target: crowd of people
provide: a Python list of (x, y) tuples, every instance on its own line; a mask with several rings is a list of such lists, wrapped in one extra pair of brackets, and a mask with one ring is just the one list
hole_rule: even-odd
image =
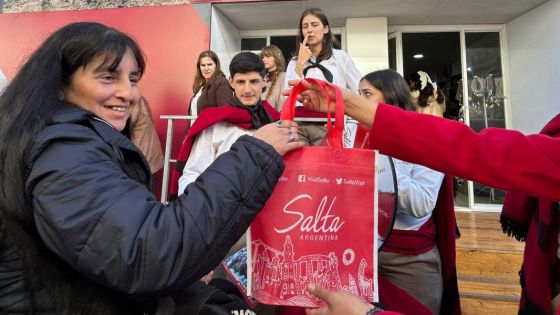
[[(322, 145), (326, 130), (324, 122), (297, 123), (278, 119), (291, 87), (302, 83), (307, 89), (298, 96), (301, 116), (323, 117), (330, 107), (319, 86), (304, 79), (311, 78), (327, 81), (334, 99), (334, 87), (340, 87), (348, 120), (370, 130), (366, 149), (374, 149), (394, 158), (398, 185), (397, 214), (392, 234), (379, 254), (380, 308), (342, 291), (330, 291), (311, 284), (308, 291), (326, 302), (326, 307), (304, 310), (308, 314), (370, 314), (395, 311), (407, 314), (461, 314), (455, 266), (455, 239), (458, 234), (454, 213), (452, 177), (457, 176), (509, 191), (501, 218), (504, 231), (527, 243), (522, 271), (520, 314), (552, 314), (558, 310), (560, 283), (558, 279), (560, 174), (560, 117), (555, 117), (540, 134), (527, 136), (512, 130), (490, 128), (477, 133), (464, 124), (442, 118), (445, 111), (445, 96), (425, 71), (417, 71), (407, 81), (394, 70), (380, 70), (362, 76), (348, 54), (333, 47), (335, 41), (327, 16), (318, 8), (304, 10), (299, 19), (296, 51), (287, 64), (280, 49), (273, 45), (262, 48), (260, 55), (241, 51), (229, 62), (229, 78), (223, 74), (218, 54), (208, 49), (198, 56), (191, 99), (184, 111), (195, 118), (188, 130), (171, 177), (170, 192), (174, 199), (167, 204), (159, 203), (153, 193), (152, 174), (163, 167), (162, 149), (154, 127), (150, 106), (138, 87), (146, 66), (142, 50), (134, 39), (118, 30), (93, 22), (72, 23), (54, 32), (33, 53), (6, 87), (0, 70), (0, 274), (0, 313), (115, 314), (161, 314), (165, 300), (173, 299), (182, 310), (193, 293), (192, 284), (207, 285), (215, 278), (228, 278), (218, 266), (224, 257), (245, 246), (244, 232), (267, 201), (284, 169), (282, 155), (307, 145)], [(283, 309), (284, 314), (296, 314), (304, 309)], [(353, 145), (352, 132), (347, 137), (347, 148)]]

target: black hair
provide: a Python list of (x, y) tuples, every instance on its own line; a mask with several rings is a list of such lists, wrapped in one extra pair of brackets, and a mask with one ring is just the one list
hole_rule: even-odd
[[(44, 250), (40, 247), (34, 221), (30, 192), (26, 191), (25, 183), (27, 170), (25, 162), (31, 146), (39, 132), (51, 122), (52, 114), (61, 108), (69, 105), (62, 100), (62, 90), (70, 85), (74, 74), (77, 70), (82, 69), (97, 58), (104, 58), (104, 63), (111, 71), (115, 71), (129, 48), (136, 60), (141, 77), (145, 68), (143, 53), (137, 43), (129, 36), (117, 30), (98, 23), (82, 22), (67, 25), (54, 32), (37, 48), (23, 65), (0, 98), (0, 236), (7, 237), (18, 246), (22, 254), (27, 274), (34, 274), (38, 269), (47, 267), (39, 263), (34, 257)], [(66, 299), (63, 303), (75, 303)], [(72, 289), (67, 289), (67, 293), (71, 294)], [(50, 282), (45, 280), (43, 285)]]
[(361, 80), (365, 80), (371, 84), (374, 87), (382, 92), (386, 103), (388, 104), (397, 106), (404, 109), (410, 109), (412, 102), (410, 89), (407, 83), (401, 75), (395, 71), (390, 69), (386, 69), (384, 70), (374, 71), (364, 76)]
[[(419, 94), (417, 104), (420, 107), (428, 107), (429, 98), (434, 95), (434, 86), (428, 82), (423, 90), (421, 88), (421, 84), (420, 75), (418, 72), (414, 72), (409, 79), (410, 87), (412, 91), (419, 91)], [(438, 87), (437, 92), (436, 102), (441, 104), (445, 101), (445, 97), (442, 91)]]
[(257, 72), (264, 78), (266, 71), (265, 66), (263, 62), (261, 57), (254, 53), (250, 52), (240, 52), (234, 56), (229, 66), (230, 76), (232, 79), (236, 73), (240, 73)]

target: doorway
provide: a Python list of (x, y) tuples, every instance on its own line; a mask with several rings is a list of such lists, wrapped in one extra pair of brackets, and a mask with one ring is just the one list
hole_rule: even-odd
[(444, 94), (446, 101), (446, 109), (443, 117), (457, 120), (465, 118), (459, 116), (459, 109), (460, 105), (457, 99), (458, 83), (461, 78), (461, 69), (460, 36), (460, 32), (434, 32), (432, 33), (402, 33), (402, 40), (403, 62), (403, 76), (407, 81), (410, 76), (418, 71), (423, 71), (427, 73), (431, 79)]
[[(405, 30), (389, 33), (389, 66), (401, 73), (406, 80), (418, 70), (426, 72), (442, 91), (446, 100), (446, 108), (444, 117), (466, 123), (476, 132), (488, 127), (506, 128), (505, 101), (502, 76), (503, 72), (501, 34), (499, 30), (484, 31), (463, 29), (455, 31), (438, 31), (414, 32)], [(454, 185), (456, 196), (455, 202), (457, 207), (486, 210), (499, 210), (506, 192), (460, 178), (455, 178)]]

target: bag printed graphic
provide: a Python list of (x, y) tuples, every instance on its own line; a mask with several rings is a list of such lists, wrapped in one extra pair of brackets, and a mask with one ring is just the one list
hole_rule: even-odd
[[(329, 113), (327, 128), (327, 146), (305, 147), (284, 155), (285, 170), (272, 195), (249, 229), (248, 236), (248, 293), (259, 302), (267, 304), (312, 307), (319, 306), (323, 303), (308, 293), (307, 285), (311, 283), (333, 290), (346, 290), (366, 301), (377, 301), (377, 253), (376, 249), (377, 239), (376, 212), (375, 151), (369, 150), (342, 148), (342, 133), (344, 125), (342, 96), (336, 87), (337, 97), (334, 126)], [(293, 119), (295, 96), (305, 88), (298, 84), (287, 100), (282, 113), (282, 119)], [(331, 97), (325, 90), (335, 88), (320, 80), (313, 80), (321, 84), (326, 96)]]

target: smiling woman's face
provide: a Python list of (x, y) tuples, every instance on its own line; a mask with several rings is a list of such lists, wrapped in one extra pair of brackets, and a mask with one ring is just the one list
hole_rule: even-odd
[(140, 72), (134, 55), (129, 48), (126, 52), (117, 68), (113, 72), (109, 68), (112, 60), (106, 61), (104, 55), (95, 58), (83, 68), (78, 68), (73, 75), (69, 86), (63, 89), (63, 96), (65, 100), (93, 113), (100, 118), (106, 121), (119, 131), (123, 130), (130, 115), (130, 106), (139, 100), (140, 94), (137, 84), (140, 78)]

